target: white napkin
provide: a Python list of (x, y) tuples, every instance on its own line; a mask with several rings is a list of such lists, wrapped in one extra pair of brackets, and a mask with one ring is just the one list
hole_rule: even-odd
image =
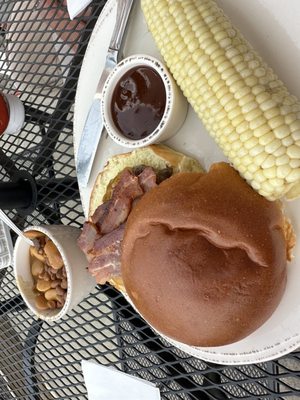
[(84, 10), (92, 1), (93, 0), (67, 0), (67, 8), (71, 19), (75, 18), (78, 14)]
[(89, 400), (161, 400), (159, 389), (155, 387), (155, 385), (145, 380), (134, 377), (110, 367), (103, 366), (93, 362), (82, 360), (81, 364)]

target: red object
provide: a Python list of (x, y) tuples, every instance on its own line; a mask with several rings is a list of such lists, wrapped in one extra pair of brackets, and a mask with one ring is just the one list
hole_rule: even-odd
[(6, 129), (8, 125), (9, 119), (9, 111), (5, 100), (2, 94), (0, 92), (0, 134), (2, 134)]

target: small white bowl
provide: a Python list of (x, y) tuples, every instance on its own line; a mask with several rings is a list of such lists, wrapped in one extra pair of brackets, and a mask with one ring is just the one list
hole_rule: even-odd
[[(166, 140), (175, 135), (183, 123), (187, 114), (188, 104), (186, 99), (172, 77), (165, 65), (156, 58), (146, 55), (139, 54), (130, 56), (124, 59), (113, 69), (105, 83), (102, 94), (101, 105), (101, 112), (105, 127), (110, 137), (119, 145), (129, 148), (136, 148), (146, 146), (152, 143), (158, 143)], [(114, 89), (121, 78), (125, 73), (133, 68), (140, 66), (147, 66), (153, 68), (159, 75), (163, 82), (166, 94), (166, 100), (165, 111), (159, 124), (155, 130), (146, 137), (138, 140), (130, 139), (124, 136), (115, 125), (111, 113), (111, 105)]]
[(14, 249), (14, 272), (17, 284), (24, 301), (30, 310), (39, 318), (48, 321), (55, 321), (59, 320), (86, 297), (87, 297), (96, 285), (95, 281), (90, 275), (87, 270), (87, 261), (84, 254), (77, 245), (77, 239), (81, 232), (78, 228), (69, 226), (59, 225), (52, 225), (48, 226), (34, 226), (28, 227), (25, 231), (33, 230), (41, 232), (50, 238), (56, 246), (62, 256), (66, 270), (68, 287), (67, 288), (67, 295), (64, 306), (59, 309), (40, 311), (35, 305), (35, 301), (36, 295), (33, 290), (33, 280), (30, 265), (30, 256), (29, 251), (30, 245), (22, 238), (18, 236)]
[(2, 93), (6, 101), (9, 111), (9, 121), (8, 125), (3, 133), (3, 134), (10, 135), (15, 135), (19, 133), (22, 128), (24, 124), (25, 118), (25, 111), (24, 106), (22, 102), (18, 97), (14, 95), (6, 94)]

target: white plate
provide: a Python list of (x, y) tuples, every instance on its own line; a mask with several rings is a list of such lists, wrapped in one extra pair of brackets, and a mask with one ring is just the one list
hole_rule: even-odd
[[(298, 71), (300, 63), (300, 2), (296, 0), (279, 1), (269, 0), (254, 0), (250, 2), (233, 0), (218, 0), (220, 4), (236, 25), (285, 82), (291, 91), (300, 98), (300, 81), (298, 77)], [(300, 345), (300, 298), (299, 293), (300, 271), (300, 243), (298, 243), (294, 252), (295, 258), (288, 266), (288, 280), (286, 292), (279, 306), (272, 316), (262, 327), (246, 338), (236, 343), (227, 346), (204, 348), (194, 348), (167, 339), (181, 349), (194, 356), (210, 362), (224, 364), (246, 364), (266, 361), (290, 352)], [(79, 77), (75, 106), (74, 127), (74, 137), (75, 157), (86, 117), (94, 95), (98, 79), (101, 73), (113, 26), (113, 22), (116, 16), (116, 0), (108, 0), (92, 34)], [(176, 136), (166, 143), (172, 147), (197, 158), (206, 169), (214, 162), (226, 159), (193, 111), (189, 109), (188, 116), (183, 126)], [(161, 58), (143, 19), (138, 0), (132, 14), (124, 51), (125, 56), (138, 53), (144, 53)], [(88, 212), (90, 193), (97, 174), (102, 170), (106, 162), (112, 155), (129, 151), (113, 143), (107, 135), (103, 135), (96, 155), (89, 186), (80, 190), (83, 207), (86, 217)], [(286, 204), (287, 213), (291, 218), (298, 237), (300, 230), (300, 200)]]

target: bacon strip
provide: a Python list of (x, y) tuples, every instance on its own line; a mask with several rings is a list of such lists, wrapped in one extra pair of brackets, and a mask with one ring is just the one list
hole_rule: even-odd
[(100, 228), (102, 235), (110, 232), (117, 228), (119, 225), (125, 222), (131, 210), (132, 202), (135, 198), (141, 196), (143, 193), (143, 191), (139, 184), (138, 178), (132, 174), (129, 170), (125, 169), (122, 173), (120, 179), (113, 192), (111, 201)]
[(85, 222), (82, 232), (78, 240), (78, 245), (86, 253), (89, 263), (88, 270), (95, 278), (98, 284), (104, 284), (110, 279), (115, 276), (119, 276), (121, 272), (121, 246), (124, 234), (125, 223), (132, 208), (146, 192), (157, 186), (157, 177), (155, 171), (150, 167), (140, 166), (132, 172), (126, 168), (121, 174), (119, 181), (113, 190), (112, 198), (98, 207), (91, 218), (91, 222)]
[(78, 245), (81, 249), (86, 255), (93, 249), (95, 240), (99, 236), (97, 228), (93, 223), (89, 222), (85, 222), (83, 226), (82, 232), (77, 241)]
[(91, 218), (91, 221), (95, 224), (100, 224), (100, 225), (106, 214), (110, 205), (111, 201), (108, 201), (103, 203), (99, 206), (98, 206)]
[(142, 172), (138, 175), (138, 179), (139, 183), (145, 193), (157, 186), (156, 179), (156, 175), (152, 167), (145, 167)]
[(125, 227), (125, 224), (123, 224), (113, 231), (97, 239), (94, 244), (93, 253), (95, 255), (99, 255), (119, 249), (119, 245), (123, 239)]
[(123, 224), (115, 230), (100, 238), (95, 241), (93, 252), (94, 256), (89, 264), (88, 268), (90, 273), (96, 277), (97, 283), (104, 283), (112, 277), (115, 276), (119, 276), (121, 272), (121, 245), (124, 235), (125, 225)]
[(104, 235), (112, 231), (118, 227), (118, 226), (126, 221), (131, 210), (132, 203), (132, 199), (124, 196), (116, 199), (111, 205), (100, 227), (100, 232)]

